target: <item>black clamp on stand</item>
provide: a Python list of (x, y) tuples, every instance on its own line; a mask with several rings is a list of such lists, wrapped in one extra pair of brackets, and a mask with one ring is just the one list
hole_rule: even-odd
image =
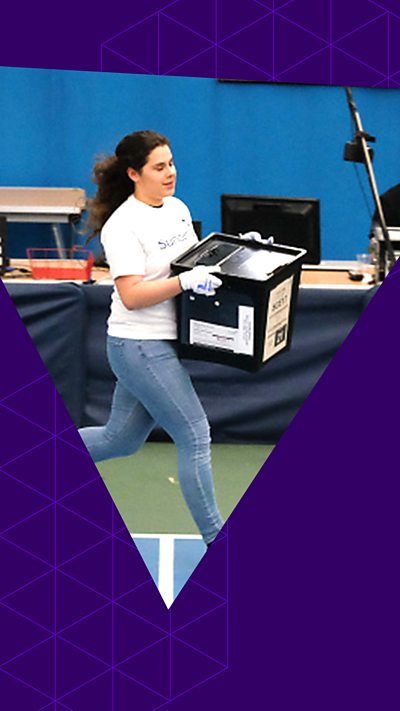
[(381, 228), (387, 256), (388, 269), (390, 270), (396, 261), (394, 252), (385, 220), (381, 203), (373, 170), (372, 163), (374, 152), (367, 142), (375, 142), (375, 138), (363, 130), (360, 116), (356, 107), (352, 94), (351, 88), (347, 87), (345, 89), (349, 108), (356, 129), (354, 139), (345, 145), (344, 154), (344, 160), (356, 162), (364, 163), (376, 208), (379, 224)]

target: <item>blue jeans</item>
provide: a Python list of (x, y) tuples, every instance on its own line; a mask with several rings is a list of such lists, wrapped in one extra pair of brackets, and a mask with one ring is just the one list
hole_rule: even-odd
[(109, 336), (107, 340), (107, 352), (110, 365), (117, 378), (109, 421), (105, 426), (79, 429), (81, 437), (95, 462), (119, 456), (131, 455), (141, 448), (156, 423), (168, 433), (176, 445), (178, 453), (178, 472), (182, 493), (193, 517), (206, 543), (212, 542), (224, 524), (216, 504), (211, 467), (210, 442), (210, 429), (206, 415), (186, 371), (178, 359), (173, 341), (124, 339)]

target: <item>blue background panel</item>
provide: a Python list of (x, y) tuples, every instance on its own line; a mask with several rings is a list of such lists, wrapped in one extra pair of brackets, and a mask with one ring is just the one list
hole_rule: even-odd
[[(365, 251), (373, 203), (363, 165), (359, 167), (361, 188), (353, 165), (343, 161), (343, 146), (354, 134), (343, 88), (239, 82), (220, 82), (210, 79), (9, 68), (0, 68), (0, 92), (2, 107), (0, 118), (0, 185), (83, 187), (91, 196), (95, 190), (90, 177), (96, 155), (111, 153), (122, 136), (134, 130), (152, 128), (166, 134), (171, 140), (179, 175), (177, 193), (190, 207), (193, 219), (203, 221), (203, 234), (220, 230), (220, 194), (225, 193), (259, 194), (318, 197), (321, 202), (322, 258), (327, 259), (352, 259), (357, 252)], [(397, 129), (400, 112), (400, 91), (394, 90), (355, 88), (354, 95), (365, 129), (377, 136), (375, 170), (380, 193), (399, 181), (400, 135)], [(25, 256), (26, 246), (53, 244), (49, 226), (9, 225), (9, 248), (11, 256)]]

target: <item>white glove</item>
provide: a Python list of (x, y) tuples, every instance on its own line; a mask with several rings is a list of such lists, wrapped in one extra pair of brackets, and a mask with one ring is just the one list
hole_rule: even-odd
[(211, 296), (215, 294), (215, 289), (221, 286), (222, 282), (219, 278), (210, 272), (220, 271), (220, 267), (208, 267), (204, 265), (199, 265), (190, 270), (179, 274), (179, 278), (182, 290), (184, 291), (191, 290), (195, 293), (207, 296)]
[(266, 244), (273, 244), (274, 242), (274, 237), (271, 235), (266, 239), (263, 238), (259, 232), (252, 231), (241, 234), (240, 232), (239, 236), (243, 239), (250, 241), (253, 241)]

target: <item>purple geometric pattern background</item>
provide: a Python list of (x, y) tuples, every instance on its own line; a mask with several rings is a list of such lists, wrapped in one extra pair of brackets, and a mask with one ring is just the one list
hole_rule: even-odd
[(248, 0), (235, 4), (222, 0), (204, 3), (194, 12), (191, 0), (175, 0), (109, 37), (101, 45), (101, 70), (106, 71), (169, 75), (204, 76), (225, 79), (257, 80), (271, 82), (328, 84), (333, 85), (355, 84), (371, 86), (400, 87), (400, 49), (396, 41), (400, 28), (400, 9), (396, 3), (359, 0), (349, 3), (334, 0), (316, 3), (311, 0)]
[[(0, 586), (0, 700), (7, 711), (49, 709), (123, 711), (169, 707), (175, 709), (219, 708), (396, 709), (400, 704), (397, 685), (399, 633), (397, 555), (399, 528), (396, 458), (397, 418), (389, 415), (398, 398), (397, 373), (400, 345), (396, 323), (400, 293), (399, 275), (388, 278), (230, 519), (229, 552), (226, 532), (205, 557), (168, 612), (80, 440), (4, 288), (0, 285), (0, 308), (2, 335), (0, 394), (1, 455), (0, 551), (2, 576)], [(0, 51), (1, 65), (181, 75), (251, 80), (400, 87), (400, 11), (396, 0), (295, 0), (168, 2), (145, 3), (117, 2), (102, 9), (70, 3), (62, 18), (54, 16), (54, 3), (8, 7)]]
[(72, 710), (91, 707), (95, 700), (96, 709), (157, 709), (208, 678), (218, 675), (227, 668), (227, 536), (222, 534), (209, 553), (206, 576), (202, 563), (169, 611), (165, 606), (152, 579), (77, 432), (4, 288), (1, 283), (1, 310), (10, 339), (6, 367), (10, 375), (23, 352), (23, 368), (18, 367), (17, 382), (10, 377), (2, 380), (0, 387), (0, 423), (3, 434), (0, 458), (0, 479), (2, 491), (0, 510), (0, 563), (3, 574), (0, 592), (0, 615), (2, 633), (0, 647), (0, 698), (9, 704), (8, 708), (34, 709), (63, 708)]

